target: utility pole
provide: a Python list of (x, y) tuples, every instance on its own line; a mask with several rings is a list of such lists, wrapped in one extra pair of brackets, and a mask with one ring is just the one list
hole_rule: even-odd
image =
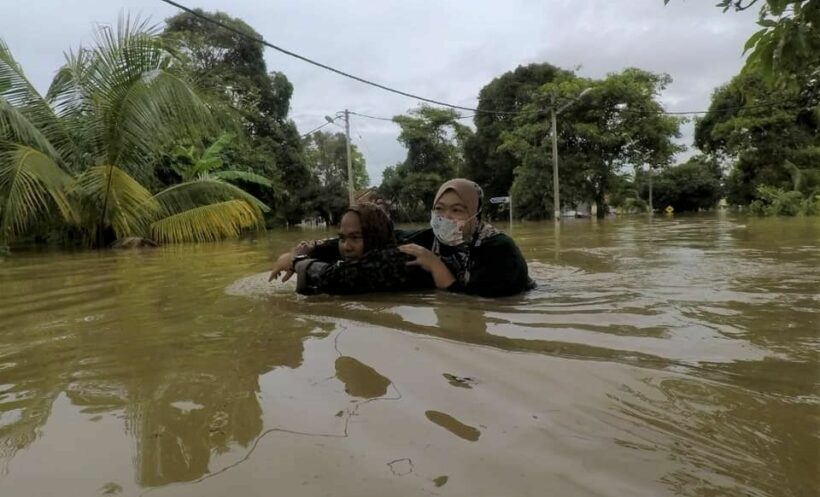
[(557, 126), (555, 100), (555, 96), (553, 93), (551, 101), (551, 129), (552, 147), (553, 169), (553, 186), (554, 208), (554, 217), (555, 221), (560, 221), (560, 208), (559, 187), (558, 164), (557, 139)]
[(649, 192), (649, 214), (652, 215), (654, 211), (653, 206), (653, 173), (651, 163), (648, 168)]
[(349, 205), (354, 205), (354, 180), (352, 170), (352, 163), (350, 139), (349, 112), (346, 108), (344, 112), (346, 140), (347, 162), (348, 188)]

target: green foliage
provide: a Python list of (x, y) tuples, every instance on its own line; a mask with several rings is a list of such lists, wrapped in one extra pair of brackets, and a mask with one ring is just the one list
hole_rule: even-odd
[(463, 146), (472, 133), (468, 127), (458, 122), (460, 115), (452, 109), (440, 109), (427, 106), (422, 106), (407, 115), (395, 116), (394, 121), (402, 128), (398, 139), (408, 150), (406, 159), (401, 163), (385, 171), (381, 189), (383, 194), (390, 198), (406, 221), (427, 219), (436, 192), (441, 183), (460, 174), (464, 168)]
[[(46, 216), (55, 205), (65, 226), (76, 226), (88, 242), (105, 243), (112, 237), (143, 236), (164, 217), (178, 216), (186, 212), (168, 209), (149, 189), (158, 182), (155, 165), (175, 143), (198, 143), (218, 133), (219, 121), (211, 110), (217, 108), (200, 95), (173, 48), (166, 45), (146, 23), (124, 17), (116, 28), (101, 27), (94, 45), (66, 55), (66, 65), (58, 72), (45, 99), (32, 88), (4, 44), (0, 43), (0, 126), (0, 224), (3, 238), (19, 235), (36, 221), (53, 222), (55, 216)], [(185, 239), (187, 233), (198, 233), (197, 221), (206, 232), (213, 216), (235, 219), (235, 226), (258, 225), (263, 205), (249, 194), (232, 185), (220, 189), (221, 196), (201, 195), (186, 209), (197, 212), (211, 212), (211, 217), (188, 215), (189, 228), (164, 237), (167, 241), (202, 240), (198, 234)], [(222, 139), (191, 162), (189, 176), (201, 178), (222, 165), (220, 154), (228, 139)], [(240, 201), (248, 207), (243, 210), (225, 201)], [(210, 233), (235, 234), (236, 230), (220, 229)], [(258, 217), (254, 223), (246, 222), (249, 211)], [(222, 204), (223, 213), (215, 214)]]
[(78, 176), (72, 190), (82, 203), (84, 215), (83, 226), (91, 232), (98, 225), (111, 226), (117, 238), (143, 235), (151, 222), (159, 213), (159, 205), (148, 190), (119, 167), (102, 165), (89, 168)]
[[(259, 177), (265, 177), (271, 182), (271, 187), (248, 185), (249, 190), (273, 208), (274, 218), (269, 221), (280, 223), (300, 221), (309, 211), (314, 190), (307, 186), (313, 182), (301, 149), (301, 139), (294, 123), (287, 118), (293, 87), (285, 75), (278, 72), (268, 73), (263, 51), (263, 45), (206, 22), (188, 13), (181, 13), (169, 19), (162, 36), (179, 44), (186, 60), (200, 86), (211, 89), (216, 99), (230, 107), (239, 118), (246, 133), (224, 158)], [(204, 12), (200, 11), (257, 39), (262, 37), (245, 22), (221, 12)]]
[[(514, 114), (532, 102), (538, 88), (559, 78), (571, 77), (571, 73), (546, 63), (521, 66), (494, 79), (480, 90), (478, 105), (479, 112), (474, 116), (476, 131), (465, 144), (465, 176), (485, 186), (485, 192), (489, 197), (507, 195), (513, 183), (515, 170), (522, 164), (521, 160), (509, 150), (499, 149), (502, 139), (502, 135), (515, 129)], [(487, 110), (497, 110), (505, 113), (480, 112)]]
[[(666, 168), (653, 177), (653, 205), (658, 208), (664, 208), (670, 204), (677, 212), (695, 211), (713, 208), (722, 196), (722, 191), (720, 171), (715, 164), (702, 157), (695, 157), (683, 164)], [(641, 183), (641, 198), (648, 198), (648, 182), (644, 180)]]
[(788, 191), (782, 188), (765, 185), (759, 185), (756, 190), (757, 198), (750, 203), (750, 211), (758, 215), (777, 216), (816, 215), (820, 214), (820, 194), (813, 194), (805, 196), (799, 191)]
[(256, 208), (247, 202), (240, 200), (229, 200), (222, 202), (208, 204), (165, 217), (151, 225), (151, 234), (152, 238), (162, 243), (177, 243), (189, 241), (200, 242), (213, 241), (225, 238), (230, 238), (238, 236), (242, 230), (258, 227), (261, 220), (261, 215)]
[[(312, 186), (314, 195), (310, 209), (331, 224), (335, 224), (348, 206), (347, 169), (347, 158), (346, 139), (344, 133), (328, 133), (319, 131), (305, 137), (303, 146), (305, 161), (313, 177)], [(355, 191), (368, 187), (369, 181), (364, 158), (355, 145), (351, 143), (351, 159)]]
[(75, 220), (76, 214), (74, 207), (68, 199), (67, 189), (71, 181), (70, 176), (64, 171), (48, 156), (30, 147), (18, 144), (9, 146), (8, 150), (0, 151), (0, 243), (6, 243), (11, 238), (24, 232), (39, 220), (49, 216), (55, 206), (64, 220), (70, 222)]
[(720, 161), (731, 164), (731, 170), (727, 179), (727, 194), (729, 202), (735, 204), (747, 204), (756, 197), (759, 184), (788, 189), (794, 188), (794, 179), (798, 176), (809, 185), (815, 181), (820, 171), (820, 115), (812, 110), (820, 103), (820, 94), (816, 91), (814, 82), (802, 89), (783, 89), (777, 92), (760, 74), (750, 71), (736, 76), (731, 82), (715, 91), (708, 114), (697, 120), (695, 128), (695, 145), (704, 152)]
[(656, 98), (670, 81), (669, 76), (655, 74), (633, 68), (609, 75), (602, 80), (592, 80), (565, 75), (539, 87), (531, 103), (523, 107), (523, 112), (514, 119), (514, 129), (503, 134), (499, 150), (511, 153), (521, 165), (517, 168), (512, 190), (517, 202), (523, 202), (523, 209), (518, 212), (529, 217), (544, 217), (552, 214), (552, 158), (549, 111), (541, 111), (570, 101), (587, 88), (592, 88), (585, 96), (566, 108), (558, 121), (559, 174), (562, 205), (576, 205), (581, 202), (596, 202), (600, 216), (605, 215), (606, 196), (616, 189), (619, 174), (626, 166), (650, 165), (665, 166), (679, 149), (671, 140), (679, 135), (680, 119), (661, 114), (662, 109)]

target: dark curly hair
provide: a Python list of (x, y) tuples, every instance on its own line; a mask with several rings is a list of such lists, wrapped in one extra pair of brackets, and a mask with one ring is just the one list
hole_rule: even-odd
[(384, 210), (379, 207), (374, 203), (364, 202), (348, 207), (343, 215), (350, 212), (354, 213), (359, 217), (364, 241), (364, 252), (392, 247), (396, 245), (396, 241), (392, 222)]

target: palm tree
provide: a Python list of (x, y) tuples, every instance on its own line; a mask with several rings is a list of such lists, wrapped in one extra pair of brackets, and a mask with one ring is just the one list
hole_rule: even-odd
[(181, 142), (202, 141), (217, 134), (220, 126), (215, 105), (205, 100), (196, 90), (178, 56), (157, 35), (157, 30), (143, 21), (121, 18), (116, 29), (104, 26), (98, 31), (95, 46), (70, 52), (44, 98), (34, 89), (4, 43), (0, 42), (0, 243), (26, 231), (45, 217), (58, 217), (67, 223), (78, 225), (90, 240), (101, 243), (106, 232), (120, 238), (131, 236), (146, 236), (162, 242), (203, 241), (238, 235), (242, 229), (262, 227), (262, 212), (268, 208), (259, 200), (206, 169), (181, 183), (154, 194), (146, 186), (154, 181), (154, 167), (162, 152)]

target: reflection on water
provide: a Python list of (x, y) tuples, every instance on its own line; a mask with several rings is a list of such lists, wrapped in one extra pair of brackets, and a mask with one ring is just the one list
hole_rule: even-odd
[(240, 486), (247, 495), (266, 495), (272, 487), (288, 495), (355, 494), (414, 495), (440, 488), (456, 495), (590, 495), (817, 495), (819, 478), (817, 329), (820, 312), (820, 228), (816, 220), (699, 217), (568, 222), (557, 230), (550, 224), (522, 224), (514, 232), (540, 288), (524, 296), (491, 300), (432, 293), (306, 298), (294, 295), (291, 284), (269, 285), (263, 271), (272, 255), (311, 233), (272, 233), (264, 240), (134, 251), (16, 254), (0, 261), (0, 495), (225, 495)]
[(351, 357), (341, 356), (335, 360), (336, 377), (345, 384), (345, 392), (352, 396), (371, 399), (384, 396), (387, 392), (387, 387), (391, 384), (390, 380), (381, 375), (372, 368)]
[(432, 422), (438, 425), (459, 437), (469, 441), (474, 442), (478, 440), (481, 432), (474, 427), (465, 424), (447, 414), (437, 411), (429, 410), (425, 412), (426, 417)]

